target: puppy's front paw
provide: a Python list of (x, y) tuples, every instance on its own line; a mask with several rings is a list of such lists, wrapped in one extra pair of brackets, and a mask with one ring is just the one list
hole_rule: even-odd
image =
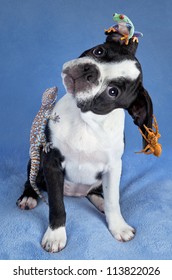
[(67, 240), (66, 231), (65, 227), (63, 226), (58, 228), (54, 230), (52, 230), (49, 226), (43, 237), (42, 242), (41, 244), (44, 249), (49, 252), (53, 252), (53, 253), (61, 251), (66, 245)]
[(21, 196), (17, 201), (16, 203), (19, 208), (23, 210), (29, 210), (35, 208), (37, 205), (37, 199), (33, 198), (34, 197)]
[(116, 239), (119, 241), (120, 241), (124, 242), (129, 241), (134, 238), (135, 234), (135, 229), (130, 226), (126, 223), (123, 223), (122, 225), (114, 227), (109, 229), (111, 233), (114, 237)]

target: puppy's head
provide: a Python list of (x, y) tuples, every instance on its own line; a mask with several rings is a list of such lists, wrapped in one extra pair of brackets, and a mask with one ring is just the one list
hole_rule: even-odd
[(62, 73), (63, 81), (68, 93), (73, 95), (76, 101), (77, 106), (84, 112), (91, 111), (96, 114), (103, 115), (110, 113), (113, 109), (122, 108), (128, 110), (134, 120), (134, 123), (143, 129), (143, 124), (150, 127), (152, 126), (152, 104), (151, 99), (143, 87), (142, 82), (142, 72), (140, 64), (135, 57), (135, 53), (137, 48), (137, 43), (130, 41), (128, 47), (120, 41), (118, 37), (108, 36), (106, 42), (86, 51), (78, 58), (64, 64)]

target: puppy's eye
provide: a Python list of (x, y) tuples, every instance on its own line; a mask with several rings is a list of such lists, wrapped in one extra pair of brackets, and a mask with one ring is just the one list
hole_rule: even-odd
[(104, 57), (106, 54), (106, 50), (102, 47), (98, 47), (93, 50), (93, 55), (97, 57)]
[(117, 97), (117, 96), (119, 92), (118, 88), (116, 87), (112, 87), (108, 89), (108, 94), (113, 97)]

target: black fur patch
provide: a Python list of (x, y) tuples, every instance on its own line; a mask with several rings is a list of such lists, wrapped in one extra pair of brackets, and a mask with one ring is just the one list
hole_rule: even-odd
[(103, 176), (102, 172), (98, 172), (96, 176), (96, 180), (102, 180), (102, 176)]
[(61, 226), (64, 226), (66, 221), (66, 216), (64, 204), (63, 199), (64, 176), (64, 170), (62, 167), (62, 162), (64, 158), (58, 149), (52, 149), (47, 153), (43, 153), (43, 169), (48, 192), (49, 210), (49, 226), (53, 229), (55, 229)]

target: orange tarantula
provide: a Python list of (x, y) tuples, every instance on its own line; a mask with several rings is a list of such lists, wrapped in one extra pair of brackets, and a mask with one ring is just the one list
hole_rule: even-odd
[(139, 127), (139, 130), (141, 134), (148, 144), (147, 145), (144, 149), (136, 153), (143, 153), (149, 155), (147, 154), (152, 154), (158, 157), (161, 155), (162, 151), (162, 145), (158, 143), (158, 140), (161, 136), (159, 132), (158, 125), (155, 116), (153, 116), (154, 123), (153, 124), (153, 128), (155, 128), (155, 132), (153, 129), (149, 128), (148, 127), (144, 125), (144, 127), (148, 134), (147, 133), (147, 138), (143, 133), (142, 131)]

